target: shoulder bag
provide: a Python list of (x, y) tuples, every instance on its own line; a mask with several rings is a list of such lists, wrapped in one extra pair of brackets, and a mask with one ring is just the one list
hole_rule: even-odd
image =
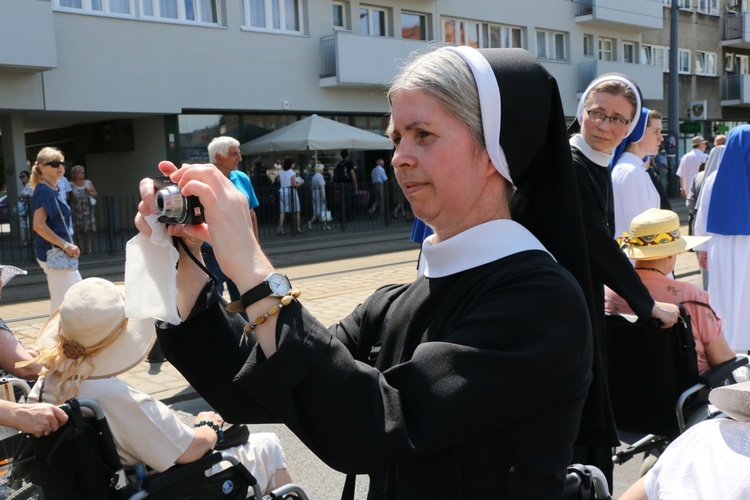
[[(60, 247), (53, 245), (46, 253), (47, 260), (46, 262), (48, 269), (65, 270), (69, 270), (74, 271), (78, 269), (78, 258), (69, 256)], [(65, 228), (66, 234), (70, 235), (65, 218), (61, 210), (57, 197), (54, 198), (62, 221)]]

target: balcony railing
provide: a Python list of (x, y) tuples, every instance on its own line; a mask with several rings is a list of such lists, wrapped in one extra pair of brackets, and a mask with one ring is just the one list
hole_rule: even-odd
[(734, 101), (742, 99), (742, 75), (730, 75), (722, 78), (722, 101)]
[(723, 40), (733, 40), (737, 39), (742, 38), (743, 29), (743, 25), (744, 15), (738, 15), (734, 16), (724, 16), (724, 25)]

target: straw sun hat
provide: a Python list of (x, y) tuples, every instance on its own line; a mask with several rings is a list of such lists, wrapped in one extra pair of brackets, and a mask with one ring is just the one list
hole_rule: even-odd
[(75, 284), (67, 291), (60, 307), (50, 317), (40, 331), (38, 342), (43, 353), (48, 353), (46, 366), (52, 371), (68, 374), (73, 370), (78, 377), (93, 379), (107, 378), (126, 372), (145, 358), (155, 341), (155, 325), (152, 319), (138, 320), (125, 318), (124, 283), (115, 283), (99, 278), (89, 278)]
[(654, 260), (670, 256), (690, 249), (707, 241), (711, 236), (702, 237), (686, 236), (680, 234), (680, 223), (678, 215), (672, 211), (653, 208), (648, 210), (633, 218), (630, 227), (630, 232), (619, 239), (621, 247), (630, 259), (639, 260)]
[(744, 382), (742, 383), (720, 387), (712, 390), (709, 394), (709, 401), (720, 410), (736, 420), (742, 422), (750, 422), (750, 382)]

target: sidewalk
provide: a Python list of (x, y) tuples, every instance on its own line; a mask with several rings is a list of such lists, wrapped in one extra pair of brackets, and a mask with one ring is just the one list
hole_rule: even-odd
[[(275, 266), (287, 275), (302, 292), (301, 302), (325, 324), (333, 323), (347, 314), (378, 287), (390, 283), (403, 283), (412, 281), (416, 275), (416, 262), (419, 250), (409, 239), (409, 234), (401, 228), (397, 230), (353, 233), (343, 237), (326, 239), (312, 238), (296, 238), (291, 241), (268, 242), (264, 247)], [(196, 393), (170, 363), (150, 364), (145, 361), (120, 377), (137, 388), (168, 404), (195, 398)], [(0, 303), (0, 315), (24, 345), (33, 345), (38, 332), (49, 314), (49, 299), (40, 299), (9, 303)], [(702, 287), (696, 255), (690, 251), (678, 256), (675, 277)], [(683, 222), (682, 232), (687, 235), (685, 211), (672, 201)], [(122, 279), (122, 275), (105, 277), (113, 280)]]

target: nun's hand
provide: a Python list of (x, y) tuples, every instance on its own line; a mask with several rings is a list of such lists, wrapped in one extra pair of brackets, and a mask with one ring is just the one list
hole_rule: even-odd
[[(155, 190), (154, 183), (152, 178), (143, 178), (139, 185), (139, 189), (141, 197), (141, 201), (138, 206), (138, 212), (135, 217), (135, 224), (137, 229), (147, 237), (151, 236), (152, 232), (151, 228), (144, 218), (150, 215), (157, 215), (157, 210), (155, 200)], [(204, 240), (193, 237), (185, 233), (183, 225), (175, 224), (169, 224), (167, 230), (170, 235), (182, 238), (191, 251), (196, 252)], [(172, 163), (167, 161), (162, 161), (158, 166), (163, 175), (168, 176), (179, 169)]]
[(216, 258), (223, 272), (232, 279), (241, 291), (248, 290), (262, 281), (273, 268), (262, 253), (252, 230), (251, 216), (246, 196), (236, 189), (232, 182), (213, 165), (185, 165), (170, 175), (171, 180), (178, 184), (184, 196), (197, 196), (204, 208), (206, 224), (181, 226), (184, 234), (209, 242), (213, 247)]
[(660, 320), (664, 329), (670, 328), (679, 320), (679, 307), (675, 304), (656, 302), (652, 310), (652, 317)]

